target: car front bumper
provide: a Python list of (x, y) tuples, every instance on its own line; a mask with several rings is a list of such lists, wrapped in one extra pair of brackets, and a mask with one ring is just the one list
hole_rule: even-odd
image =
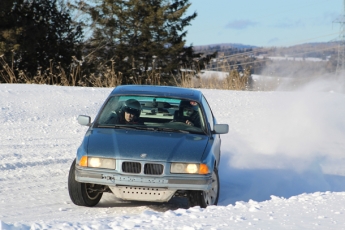
[(76, 181), (83, 183), (89, 183), (109, 186), (109, 187), (116, 197), (126, 200), (138, 200), (145, 201), (166, 202), (174, 195), (177, 190), (199, 190), (203, 191), (211, 189), (212, 180), (211, 175), (190, 175), (182, 174), (160, 175), (143, 175), (123, 174), (113, 171), (100, 169), (88, 168), (76, 166), (75, 176)]

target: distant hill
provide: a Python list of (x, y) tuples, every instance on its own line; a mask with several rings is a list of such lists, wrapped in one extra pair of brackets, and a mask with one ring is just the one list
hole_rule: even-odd
[(218, 49), (217, 48), (221, 50), (233, 48), (241, 49), (256, 48), (258, 47), (256, 46), (248, 45), (237, 43), (220, 43), (218, 44), (210, 44), (208, 45), (194, 46), (195, 51), (196, 50), (214, 49)]
[(281, 76), (290, 76), (298, 77), (307, 75), (311, 76), (335, 72), (337, 63), (339, 42), (316, 42), (293, 45), (289, 47), (260, 47), (235, 43), (227, 43), (213, 44), (201, 46), (195, 46), (194, 51), (206, 54), (212, 54), (217, 52), (217, 56), (209, 64), (206, 69), (210, 70), (219, 71), (229, 70), (231, 68), (236, 68), (240, 71), (250, 68), (252, 74), (272, 75)]
[(285, 47), (286, 46), (276, 47), (271, 47), (273, 46), (266, 47), (262, 47), (251, 45), (236, 43), (225, 43), (209, 44), (205, 45), (193, 46), (195, 50), (199, 50), (199, 49), (203, 50), (208, 49), (217, 49), (222, 50), (231, 48), (244, 49), (253, 48), (264, 49), (268, 48), (283, 49), (305, 48), (316, 47), (328, 47), (338, 45), (338, 43), (336, 42), (314, 42), (310, 43), (306, 43)]
[(332, 56), (333, 58), (338, 55), (338, 51), (339, 43), (335, 42), (320, 42), (318, 43), (310, 43), (298, 44), (293, 46), (285, 47), (273, 47), (269, 49), (262, 49), (263, 53), (270, 56), (290, 57), (313, 58), (320, 58), (324, 60), (329, 60)]
[(272, 56), (285, 56), (304, 57), (302, 58), (310, 57), (325, 58), (337, 54), (339, 42), (314, 42), (312, 43), (307, 43), (299, 44), (287, 47), (261, 47), (250, 45), (235, 43), (225, 43), (213, 44), (198, 46), (194, 46), (194, 50), (197, 52), (202, 52), (208, 54), (215, 52), (223, 52), (225, 56), (244, 52), (253, 51), (254, 55), (266, 54)]

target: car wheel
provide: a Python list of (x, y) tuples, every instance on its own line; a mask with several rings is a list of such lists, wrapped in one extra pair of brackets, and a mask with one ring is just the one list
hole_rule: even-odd
[(215, 167), (212, 173), (212, 184), (210, 190), (204, 191), (192, 191), (189, 195), (189, 203), (191, 207), (194, 206), (199, 206), (203, 208), (205, 208), (208, 206), (213, 205), (217, 205), (219, 196), (220, 185), (219, 180), (218, 171)]
[(94, 206), (98, 204), (103, 194), (103, 193), (98, 191), (102, 189), (102, 186), (100, 185), (91, 184), (87, 183), (81, 183), (75, 180), (75, 168), (76, 160), (74, 160), (70, 168), (68, 180), (68, 189), (70, 197), (73, 203), (80, 206), (86, 206), (90, 207)]

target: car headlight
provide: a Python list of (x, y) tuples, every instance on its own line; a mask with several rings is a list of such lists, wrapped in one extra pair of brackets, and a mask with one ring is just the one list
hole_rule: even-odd
[(106, 158), (94, 157), (90, 157), (84, 156), (80, 159), (79, 164), (80, 166), (87, 167), (100, 168), (115, 169), (115, 159)]
[(199, 174), (208, 174), (209, 172), (208, 167), (206, 164), (188, 163), (172, 163), (170, 172), (173, 173), (178, 173)]

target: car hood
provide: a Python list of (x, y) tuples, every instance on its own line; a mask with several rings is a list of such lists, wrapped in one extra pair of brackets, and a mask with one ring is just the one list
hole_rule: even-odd
[(110, 129), (93, 129), (86, 134), (88, 139), (87, 146), (87, 154), (90, 156), (97, 156), (122, 159), (153, 161), (184, 162), (200, 162), (208, 141), (208, 136), (204, 135), (178, 133), (158, 132), (151, 131)]

